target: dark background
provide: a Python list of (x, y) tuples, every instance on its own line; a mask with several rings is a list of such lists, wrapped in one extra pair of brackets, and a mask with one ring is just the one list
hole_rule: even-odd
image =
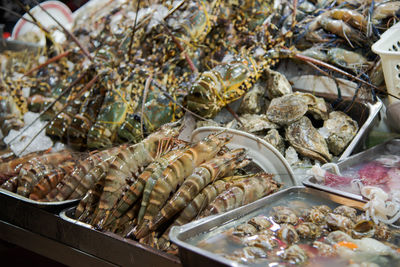
[[(0, 24), (5, 24), (5, 28), (4, 31), (7, 32), (11, 33), (12, 30), (16, 22), (18, 21), (19, 17), (15, 16), (15, 15), (1, 9), (0, 12)], [(0, 0), (0, 6), (9, 9), (22, 15), (26, 12), (18, 5), (18, 4), (17, 0)], [(63, 0), (59, 2), (63, 2), (65, 4), (73, 11), (75, 10), (87, 2), (89, 0)], [(35, 6), (36, 5), (34, 1), (30, 0), (18, 0), (26, 6), (28, 6), (31, 8)], [(44, 2), (44, 0), (38, 0), (38, 2)]]

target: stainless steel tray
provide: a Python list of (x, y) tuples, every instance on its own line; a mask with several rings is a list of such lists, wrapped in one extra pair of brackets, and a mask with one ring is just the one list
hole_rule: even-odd
[[(337, 163), (340, 172), (360, 163), (368, 161), (375, 159), (379, 155), (391, 155), (400, 155), (400, 139), (393, 139), (382, 144), (378, 145), (360, 153), (354, 155), (342, 161)], [(328, 192), (340, 195), (345, 197), (354, 199), (366, 202), (367, 200), (360, 195), (340, 190), (327, 186), (318, 183), (316, 179), (312, 176), (311, 176), (302, 181), (305, 186), (311, 187)], [(335, 169), (329, 168), (324, 168), (331, 172), (335, 173)]]
[(79, 199), (66, 200), (64, 201), (46, 202), (36, 201), (22, 196), (4, 189), (0, 188), (0, 194), (5, 195), (9, 197), (35, 206), (44, 209), (49, 209), (57, 207), (60, 208), (64, 208), (71, 205), (78, 203)]
[(102, 246), (107, 247), (115, 245), (115, 240), (119, 241), (118, 245), (122, 251), (131, 251), (136, 256), (130, 260), (133, 263), (138, 264), (138, 266), (160, 266), (159, 263), (162, 266), (181, 266), (180, 261), (178, 257), (162, 252), (161, 251), (146, 245), (137, 242), (131, 239), (123, 238), (111, 232), (103, 232), (96, 230), (90, 225), (79, 221), (74, 218), (74, 214), (76, 206), (65, 209), (59, 213), (60, 218), (69, 223), (84, 228), (89, 232), (96, 232), (100, 237)]
[(195, 246), (189, 241), (193, 238), (196, 238), (196, 242), (202, 240), (203, 235), (209, 236), (229, 228), (239, 223), (242, 223), (255, 216), (262, 214), (268, 214), (271, 208), (277, 205), (281, 205), (289, 200), (312, 200), (312, 205), (327, 205), (333, 208), (339, 205), (348, 205), (356, 208), (360, 208), (365, 204), (362, 202), (346, 198), (333, 194), (326, 193), (315, 189), (298, 186), (286, 189), (247, 205), (223, 214), (205, 218), (201, 220), (190, 223), (180, 227), (173, 227), (170, 233), (170, 237), (171, 241), (178, 245), (180, 257), (183, 265), (192, 267), (199, 266), (244, 266), (240, 264), (216, 254)]

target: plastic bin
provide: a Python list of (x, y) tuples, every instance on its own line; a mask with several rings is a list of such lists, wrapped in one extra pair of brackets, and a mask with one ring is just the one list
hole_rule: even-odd
[[(372, 45), (372, 50), (381, 57), (383, 70), (387, 89), (387, 92), (400, 98), (400, 22), (390, 27), (386, 32), (382, 34), (380, 39)], [(389, 104), (400, 101), (400, 100), (390, 96), (388, 98)]]

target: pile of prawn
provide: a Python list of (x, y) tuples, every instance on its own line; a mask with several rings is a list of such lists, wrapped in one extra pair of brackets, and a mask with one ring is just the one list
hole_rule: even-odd
[(138, 168), (136, 160), (125, 153), (118, 153), (109, 164), (108, 170), (87, 192), (80, 202), (75, 211), (75, 219), (90, 224), (96, 229), (110, 231), (165, 251), (176, 253), (176, 247), (170, 245), (168, 234), (171, 227), (187, 223), (194, 219), (224, 212), (252, 202), (262, 197), (277, 191), (282, 186), (273, 179), (273, 175), (265, 173), (259, 173), (237, 176), (232, 176), (237, 169), (243, 168), (252, 161), (246, 157), (246, 150), (242, 148), (230, 150), (224, 145), (229, 142), (230, 137), (222, 137), (216, 134), (194, 143), (185, 143), (179, 142), (165, 152)]

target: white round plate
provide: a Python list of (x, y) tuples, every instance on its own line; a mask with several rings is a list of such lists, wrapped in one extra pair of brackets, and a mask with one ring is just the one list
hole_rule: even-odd
[[(25, 18), (31, 21), (32, 19), (29, 14), (25, 13), (22, 19), (21, 17), (18, 21), (14, 27), (11, 35), (12, 39), (35, 43), (44, 46), (45, 44), (45, 35), (40, 29), (40, 28), (24, 19)], [(46, 1), (39, 4), (63, 25), (66, 29), (71, 29), (74, 21), (73, 19), (71, 10), (67, 6), (61, 2), (57, 1)], [(36, 6), (29, 11), (34, 17), (44, 28), (48, 30), (51, 26), (55, 26), (59, 28), (58, 24), (47, 14), (38, 6)], [(62, 42), (65, 37), (60, 31), (53, 36), (56, 42)]]
[(286, 160), (280, 153), (280, 152), (267, 142), (251, 134), (242, 131), (220, 127), (200, 127), (193, 131), (191, 141), (198, 141), (206, 137), (211, 134), (221, 132), (221, 135), (231, 137), (231, 141), (227, 145), (227, 147), (232, 149), (241, 148), (247, 148), (247, 154), (253, 161), (255, 163), (266, 172), (274, 174), (277, 181), (283, 183), (283, 188), (291, 187), (297, 184), (292, 170), (289, 164)]

